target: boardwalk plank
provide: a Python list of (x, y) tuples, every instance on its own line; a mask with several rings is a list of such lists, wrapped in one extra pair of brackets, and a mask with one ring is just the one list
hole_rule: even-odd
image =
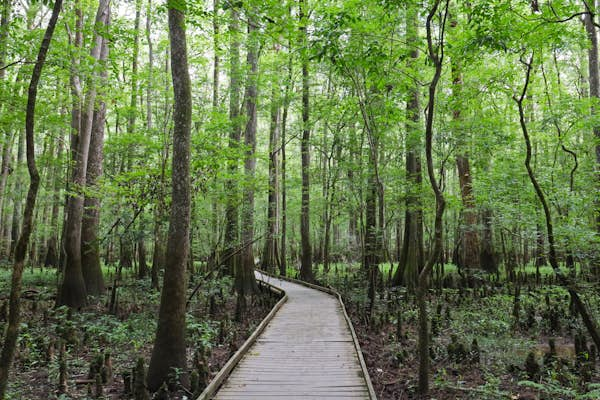
[(288, 300), (279, 311), (250, 350), (242, 359), (216, 394), (214, 399), (223, 400), (282, 399), (288, 400), (336, 399), (369, 399), (368, 389), (354, 345), (352, 337), (339, 302), (331, 295), (297, 284), (257, 274), (258, 277), (286, 291)]

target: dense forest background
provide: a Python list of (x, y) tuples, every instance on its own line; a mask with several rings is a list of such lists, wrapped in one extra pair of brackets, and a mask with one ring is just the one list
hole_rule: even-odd
[[(528, 1), (288, 1), (222, 0), (178, 2), (79, 0), (64, 3), (39, 81), (34, 139), (39, 185), (25, 267), (50, 273), (55, 303), (77, 311), (94, 303), (93, 298), (114, 294), (123, 278), (149, 281), (143, 291), (154, 292), (162, 286), (170, 219), (175, 211), (171, 177), (186, 168), (172, 159), (184, 142), (172, 141), (183, 108), (177, 108), (173, 85), (179, 75), (171, 64), (173, 42), (166, 21), (171, 9), (184, 14), (190, 82), (189, 203), (189, 254), (185, 261), (190, 284), (213, 275), (229, 277), (238, 297), (231, 312), (240, 321), (251, 306), (245, 299), (256, 291), (253, 268), (311, 281), (327, 282), (347, 270), (357, 275), (365, 298), (354, 299), (366, 325), (372, 327), (390, 287), (401, 287), (424, 304), (428, 287), (470, 289), (505, 285), (509, 297), (519, 298), (521, 286), (556, 285), (565, 287), (575, 314), (583, 316), (580, 326), (598, 347), (596, 299), (600, 270), (600, 95), (597, 6), (592, 0)], [(29, 182), (25, 117), (33, 66), (52, 10), (50, 2), (3, 0), (0, 33), (0, 261), (7, 271), (12, 264), (23, 227), (25, 204)], [(425, 346), (418, 355), (428, 358)]]

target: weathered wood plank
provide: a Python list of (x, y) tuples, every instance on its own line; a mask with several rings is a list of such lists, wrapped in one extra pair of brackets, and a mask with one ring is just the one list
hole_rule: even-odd
[(370, 399), (369, 392), (354, 344), (353, 337), (348, 327), (343, 310), (338, 300), (330, 295), (298, 284), (269, 277), (256, 273), (259, 278), (280, 288), (286, 292), (288, 299), (264, 330), (260, 336), (232, 372), (214, 397), (218, 400), (275, 399)]

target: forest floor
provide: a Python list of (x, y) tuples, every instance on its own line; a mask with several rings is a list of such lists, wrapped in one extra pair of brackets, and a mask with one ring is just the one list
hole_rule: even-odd
[[(71, 312), (64, 308), (54, 308), (56, 281), (55, 270), (27, 271), (24, 277), (24, 299), (22, 303), (21, 333), (17, 352), (11, 373), (8, 398), (12, 400), (55, 399), (83, 399), (96, 398), (94, 378), (89, 376), (90, 365), (102, 354), (110, 353), (113, 379), (102, 386), (103, 399), (124, 399), (124, 376), (131, 372), (139, 357), (144, 358), (146, 367), (151, 355), (160, 298), (159, 292), (151, 289), (149, 279), (139, 280), (133, 277), (125, 276), (117, 292), (118, 306), (116, 313), (108, 312), (107, 303), (110, 298), (110, 292), (81, 312)], [(268, 313), (277, 300), (265, 295), (255, 296), (243, 323), (234, 323), (235, 297), (232, 293), (232, 280), (227, 278), (216, 280), (208, 280), (191, 302), (187, 315), (188, 367), (197, 365), (198, 354), (205, 354), (204, 359), (208, 365), (207, 382), (216, 374)], [(66, 393), (60, 394), (60, 343), (66, 343), (64, 356), (67, 366)], [(10, 272), (4, 268), (0, 272), (0, 305), (4, 302), (3, 298), (7, 296)], [(0, 332), (5, 322), (5, 317), (0, 309)], [(181, 398), (184, 393), (169, 398)], [(190, 292), (195, 285), (190, 282)]]
[[(588, 399), (600, 399), (600, 364), (597, 351), (586, 337), (582, 323), (570, 311), (567, 291), (551, 284), (523, 286), (517, 304), (518, 322), (514, 316), (515, 305), (514, 284), (486, 284), (479, 289), (437, 289), (430, 298), (432, 344), (430, 348), (432, 368), (430, 398), (437, 400), (464, 399), (525, 399), (529, 400)], [(413, 296), (408, 295), (404, 289), (387, 289), (379, 293), (374, 314), (370, 321), (366, 314), (367, 288), (358, 268), (346, 267), (326, 276), (320, 275), (319, 280), (340, 290), (357, 332), (365, 360), (379, 400), (401, 400), (417, 398), (417, 312)], [(600, 321), (600, 292), (598, 284), (583, 285), (585, 298), (596, 319)], [(579, 352), (576, 358), (575, 344), (576, 340), (583, 340)], [(554, 341), (556, 352), (550, 357), (549, 341)], [(531, 352), (536, 362), (525, 363)]]

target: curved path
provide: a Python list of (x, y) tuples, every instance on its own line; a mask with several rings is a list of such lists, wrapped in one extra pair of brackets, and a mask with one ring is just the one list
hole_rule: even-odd
[(352, 336), (339, 301), (332, 295), (294, 283), (267, 276), (257, 272), (257, 278), (267, 282), (286, 291), (288, 299), (244, 357), (240, 361), (214, 397), (218, 400), (275, 399), (324, 399), (370, 399), (367, 382), (363, 374)]

